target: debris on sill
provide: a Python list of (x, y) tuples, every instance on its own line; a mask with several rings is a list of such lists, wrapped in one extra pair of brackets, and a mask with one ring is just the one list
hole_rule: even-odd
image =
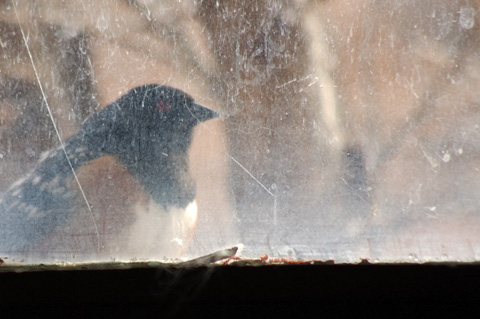
[(300, 265), (334, 264), (334, 260), (323, 261), (313, 260), (303, 261), (290, 258), (270, 258), (267, 254), (258, 258), (244, 258), (237, 256), (238, 247), (234, 247), (225, 249), (203, 256), (186, 261), (174, 261), (170, 262), (160, 261), (125, 261), (74, 263), (40, 264), (31, 264), (9, 263), (7, 258), (0, 259), (0, 272), (21, 272), (44, 271), (77, 270), (108, 270), (121, 269), (144, 268), (187, 268), (211, 266), (251, 266), (274, 265), (292, 265), (290, 264)]

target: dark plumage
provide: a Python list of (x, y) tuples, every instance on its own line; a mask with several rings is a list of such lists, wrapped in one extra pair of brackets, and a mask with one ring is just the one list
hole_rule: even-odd
[(180, 90), (160, 85), (145, 85), (133, 89), (116, 101), (87, 119), (81, 129), (64, 143), (65, 149), (59, 148), (45, 153), (33, 171), (15, 184), (6, 192), (0, 201), (0, 253), (19, 252), (26, 250), (53, 230), (62, 225), (72, 213), (73, 196), (69, 190), (73, 177), (72, 167), (75, 170), (90, 161), (106, 155), (114, 156), (132, 175), (142, 185), (144, 190), (155, 202), (166, 210), (172, 207), (185, 208), (194, 200), (195, 187), (188, 170), (187, 151), (191, 143), (191, 136), (193, 129), (198, 123), (218, 116), (215, 112), (195, 103), (192, 98)]

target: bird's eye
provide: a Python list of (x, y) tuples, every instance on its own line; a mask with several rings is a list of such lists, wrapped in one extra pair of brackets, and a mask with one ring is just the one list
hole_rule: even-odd
[(168, 113), (171, 109), (171, 107), (170, 102), (166, 101), (160, 101), (158, 104), (158, 109), (163, 113)]

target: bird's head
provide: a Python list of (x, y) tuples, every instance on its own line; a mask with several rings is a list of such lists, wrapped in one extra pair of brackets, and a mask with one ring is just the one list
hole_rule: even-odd
[(217, 113), (207, 108), (195, 103), (192, 97), (180, 90), (162, 85), (151, 84), (137, 87), (131, 90), (116, 101), (106, 107), (86, 121), (83, 127), (84, 132), (95, 137), (95, 131), (103, 136), (96, 141), (101, 143), (103, 153), (107, 155), (119, 155), (129, 151), (152, 151), (152, 147), (162, 148), (163, 152), (170, 151), (185, 151), (189, 146), (193, 128), (201, 122), (217, 117)]
[[(217, 117), (217, 113), (194, 102), (193, 98), (180, 90), (162, 85), (144, 85), (131, 90), (119, 99), (88, 119), (82, 127), (83, 144), (87, 144), (87, 148), (97, 153), (94, 157), (109, 155), (116, 157), (141, 183), (154, 199), (161, 203), (170, 201), (178, 205), (186, 203), (182, 196), (190, 198), (194, 192), (194, 187), (188, 172), (188, 158), (186, 153), (190, 145), (193, 128), (201, 122)], [(176, 198), (171, 194), (179, 194)]]
[(133, 89), (115, 102), (116, 106), (121, 108), (123, 115), (127, 116), (127, 120), (133, 120), (142, 123), (152, 129), (162, 126), (164, 130), (173, 130), (177, 133), (186, 132), (192, 129), (197, 124), (219, 115), (215, 112), (195, 103), (192, 97), (180, 90), (171, 87), (160, 85), (144, 85)]

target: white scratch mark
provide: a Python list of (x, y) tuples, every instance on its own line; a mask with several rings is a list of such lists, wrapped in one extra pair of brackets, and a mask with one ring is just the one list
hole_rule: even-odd
[(254, 176), (241, 164), (234, 158), (230, 156), (230, 158), (246, 172), (253, 180), (257, 183), (267, 192), (273, 197), (275, 197), (276, 196)]
[[(275, 226), (277, 223), (277, 199), (276, 194), (273, 193), (252, 174), (241, 164), (234, 158), (231, 155), (230, 158), (249, 175), (254, 181), (258, 184), (269, 194), (274, 198), (274, 208), (273, 206), (274, 219), (273, 221)], [(271, 186), (275, 189), (276, 189), (276, 185), (274, 184)]]
[(25, 46), (37, 80), (40, 90), (51, 120), (55, 131), (61, 145), (61, 147), (66, 157), (73, 174), (76, 181), (89, 210), (95, 229), (96, 233), (97, 245), (98, 250), (100, 250), (100, 242), (99, 240), (100, 236), (97, 224), (89, 203), (87, 199), (84, 191), (79, 181), (75, 171), (67, 155), (64, 144), (54, 120), (52, 112), (47, 100), (43, 87), (41, 83), (40, 78), (31, 53), (28, 43), (27, 37), (26, 37), (21, 23), (18, 14), (15, 1), (12, 1), (13, 6), (15, 13), (20, 29)]

